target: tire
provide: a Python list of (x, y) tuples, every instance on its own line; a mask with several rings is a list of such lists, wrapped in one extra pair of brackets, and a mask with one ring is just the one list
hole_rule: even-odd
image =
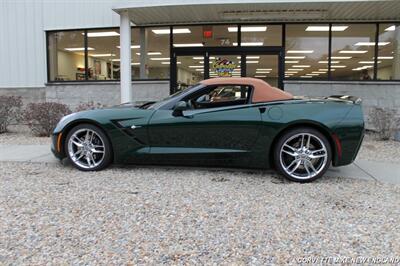
[(303, 183), (314, 181), (324, 175), (331, 163), (332, 153), (330, 144), (327, 138), (322, 133), (315, 129), (308, 127), (299, 127), (286, 131), (279, 139), (274, 148), (273, 154), (275, 167), (283, 176), (292, 181)]
[(80, 124), (70, 130), (64, 142), (64, 149), (68, 158), (76, 168), (82, 171), (98, 171), (107, 167), (111, 163), (113, 156), (112, 147), (108, 138), (100, 128), (91, 124)]

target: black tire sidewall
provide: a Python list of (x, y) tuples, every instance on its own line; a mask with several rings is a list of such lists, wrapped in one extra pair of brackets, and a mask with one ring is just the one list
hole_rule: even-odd
[[(331, 145), (326, 137), (319, 131), (315, 129), (308, 127), (300, 127), (291, 129), (283, 133), (283, 134), (279, 139), (276, 144), (273, 151), (274, 159), (274, 163), (276, 170), (286, 178), (290, 180), (295, 182), (304, 183), (311, 182), (323, 176), (331, 165), (332, 156), (332, 152)], [(293, 177), (286, 173), (282, 166), (280, 162), (280, 151), (282, 146), (286, 141), (288, 139), (293, 136), (297, 134), (301, 134), (302, 133), (309, 133), (314, 135), (318, 137), (324, 144), (327, 150), (327, 162), (321, 172), (312, 178), (308, 179), (298, 179)]]
[[(112, 148), (111, 144), (108, 138), (101, 128), (98, 127), (91, 124), (79, 124), (71, 129), (68, 133), (65, 139), (64, 143), (64, 147), (65, 153), (67, 157), (73, 166), (82, 171), (98, 171), (103, 169), (108, 166), (111, 162), (113, 157)], [(105, 149), (104, 157), (101, 163), (97, 166), (89, 169), (80, 167), (80, 166), (74, 163), (70, 157), (68, 150), (68, 144), (69, 140), (74, 133), (78, 130), (80, 130), (81, 129), (89, 129), (95, 131), (102, 139), (104, 143)]]

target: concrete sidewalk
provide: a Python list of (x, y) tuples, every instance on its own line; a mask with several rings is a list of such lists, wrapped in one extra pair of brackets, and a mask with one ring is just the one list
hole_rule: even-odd
[[(325, 175), (335, 177), (345, 177), (361, 179), (398, 184), (400, 184), (400, 165), (395, 163), (391, 163), (361, 160), (355, 160), (353, 164), (336, 168), (332, 166)], [(38, 162), (57, 163), (58, 161), (51, 153), (49, 145), (0, 145), (0, 161), (27, 162)]]

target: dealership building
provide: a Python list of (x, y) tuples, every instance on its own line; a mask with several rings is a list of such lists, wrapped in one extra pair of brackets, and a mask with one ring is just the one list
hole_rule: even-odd
[[(115, 1), (111, 0), (52, 1), (40, 0), (5, 0), (0, 3), (0, 95), (21, 95), (25, 102), (54, 101), (68, 104), (73, 107), (83, 102), (93, 101), (109, 105), (132, 101), (139, 103), (158, 100), (207, 78), (217, 78), (221, 76), (243, 76), (260, 78), (275, 86), (298, 95), (322, 96), (342, 94), (361, 96), (367, 114), (372, 105), (400, 110), (400, 1), (390, 0), (318, 1), (276, 0), (236, 0), (188, 0), (172, 1), (150, 0), (146, 1), (128, 0)], [(229, 72), (220, 72), (221, 64), (229, 65)]]

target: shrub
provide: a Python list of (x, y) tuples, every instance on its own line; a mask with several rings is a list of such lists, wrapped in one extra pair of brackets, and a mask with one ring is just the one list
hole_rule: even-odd
[(9, 125), (13, 123), (17, 123), (20, 121), (22, 112), (21, 108), (22, 106), (22, 98), (19, 96), (0, 96), (0, 133), (3, 133), (7, 131), (8, 124)]
[(37, 136), (50, 136), (52, 132), (56, 126), (59, 120), (64, 116), (72, 112), (66, 105), (58, 103), (52, 102), (46, 102), (42, 103), (29, 103), (24, 113), (24, 118), (28, 124), (33, 134)]
[(392, 109), (388, 109), (376, 107), (373, 107), (370, 112), (369, 115), (372, 123), (376, 130), (377, 130), (378, 138), (382, 140), (389, 140), (393, 135), (398, 126), (399, 122), (399, 118), (396, 118), (396, 111)]
[(92, 101), (89, 102), (85, 103), (80, 103), (75, 110), (75, 112), (78, 112), (87, 110), (91, 110), (98, 109), (106, 107), (107, 106), (100, 103), (96, 103)]

